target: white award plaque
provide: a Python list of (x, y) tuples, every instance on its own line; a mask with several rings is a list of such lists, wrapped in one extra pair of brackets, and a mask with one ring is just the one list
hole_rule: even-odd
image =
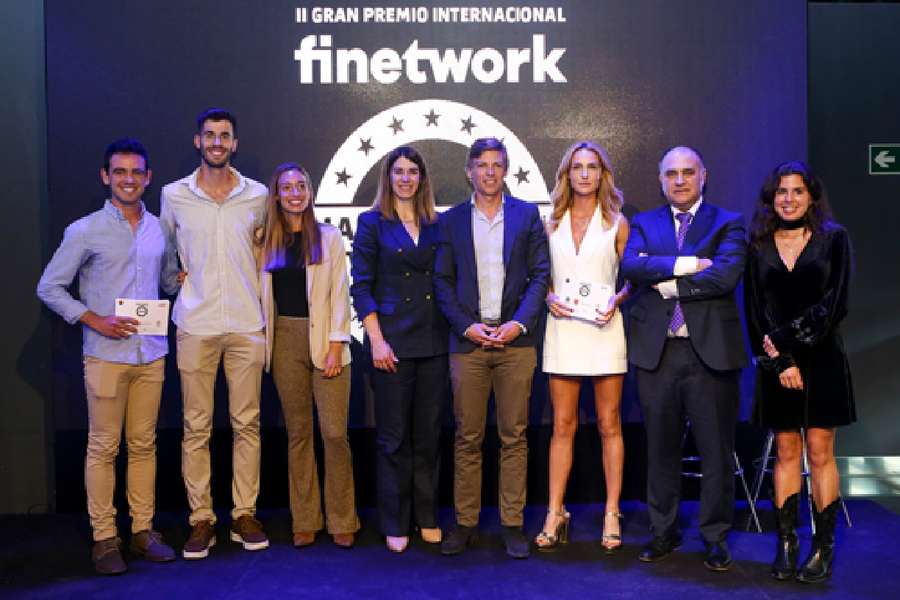
[(115, 316), (130, 317), (139, 320), (137, 335), (167, 335), (170, 301), (166, 300), (145, 300), (119, 298), (115, 299)]
[(561, 301), (573, 309), (572, 317), (594, 322), (598, 316), (597, 309), (605, 311), (614, 291), (612, 286), (593, 282), (586, 282), (566, 279), (557, 291)]

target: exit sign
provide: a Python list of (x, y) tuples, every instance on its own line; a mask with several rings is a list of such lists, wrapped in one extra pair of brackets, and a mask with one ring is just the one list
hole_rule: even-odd
[(896, 175), (900, 175), (900, 144), (896, 143), (886, 143), (884, 144), (869, 144), (869, 174), (874, 175), (889, 174)]

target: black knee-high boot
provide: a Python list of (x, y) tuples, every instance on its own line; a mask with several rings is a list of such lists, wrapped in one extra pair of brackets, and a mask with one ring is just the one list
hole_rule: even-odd
[(797, 580), (802, 582), (809, 583), (821, 582), (830, 577), (834, 552), (836, 518), (839, 500), (832, 501), (821, 513), (814, 504), (814, 516), (816, 527), (816, 532), (813, 538), (813, 545), (809, 555), (797, 575)]
[(775, 509), (776, 530), (778, 535), (775, 558), (771, 566), (771, 574), (777, 580), (786, 580), (795, 578), (799, 551), (799, 542), (796, 530), (796, 523), (799, 500), (799, 493), (795, 493), (785, 500), (782, 507)]

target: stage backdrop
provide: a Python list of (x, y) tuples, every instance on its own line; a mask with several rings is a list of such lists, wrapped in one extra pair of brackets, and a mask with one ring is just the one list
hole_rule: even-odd
[[(408, 8), (376, 3), (341, 4), (286, 1), (198, 0), (179, 2), (46, 0), (50, 246), (56, 246), (67, 223), (100, 206), (105, 196), (97, 173), (106, 143), (125, 134), (141, 139), (149, 149), (153, 180), (145, 199), (150, 210), (158, 214), (160, 186), (190, 173), (200, 163), (192, 144), (196, 113), (209, 106), (226, 106), (238, 116), (240, 146), (234, 164), (243, 174), (265, 182), (276, 164), (296, 159), (310, 171), (316, 183), (318, 214), (340, 226), (350, 248), (357, 214), (372, 202), (378, 160), (395, 145), (411, 143), (423, 152), (431, 167), (439, 204), (449, 206), (469, 197), (463, 173), (466, 148), (475, 138), (491, 135), (505, 139), (512, 164), (506, 181), (512, 194), (545, 203), (562, 152), (578, 138), (596, 139), (610, 151), (617, 182), (626, 195), (626, 215), (661, 203), (656, 166), (662, 150), (676, 144), (691, 144), (703, 153), (709, 173), (708, 200), (748, 215), (763, 176), (776, 162), (806, 156), (806, 3), (802, 0), (753, 2), (713, 0), (675, 3), (665, 0), (560, 1), (544, 4), (483, 1), (467, 4), (421, 2)], [(53, 339), (55, 424), (58, 432), (83, 431), (86, 425), (80, 358), (80, 331), (56, 319)], [(181, 404), (174, 359), (169, 361), (160, 427), (181, 428)], [(363, 378), (365, 360), (356, 348), (351, 419), (355, 427), (372, 423)], [(536, 377), (531, 421), (546, 422), (550, 412), (543, 377)], [(275, 425), (280, 418), (271, 383), (266, 381), (263, 424)], [(630, 384), (623, 411), (627, 421), (640, 418)], [(227, 425), (227, 411), (218, 410), (216, 424)], [(744, 386), (743, 413), (747, 414), (749, 385)]]

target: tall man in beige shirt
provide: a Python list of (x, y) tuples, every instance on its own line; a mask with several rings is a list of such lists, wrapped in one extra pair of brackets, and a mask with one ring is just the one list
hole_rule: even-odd
[(243, 176), (231, 166), (231, 158), (238, 146), (236, 118), (226, 110), (211, 108), (199, 114), (194, 142), (202, 162), (195, 172), (162, 188), (160, 220), (166, 235), (170, 261), (180, 258), (186, 276), (172, 312), (177, 329), (177, 362), (181, 377), (184, 411), (182, 453), (182, 469), (190, 508), (191, 533), (182, 552), (186, 559), (204, 559), (215, 542), (209, 445), (214, 407), (214, 386), (220, 359), (223, 363), (229, 394), (229, 412), (233, 435), (232, 523), (229, 537), (250, 551), (268, 548), (268, 540), (259, 521), (254, 518), (259, 487), (260, 455), (260, 384), (265, 355), (264, 321), (259, 299), (259, 283), (253, 249), (253, 230), (262, 219), (267, 191), (264, 185)]

